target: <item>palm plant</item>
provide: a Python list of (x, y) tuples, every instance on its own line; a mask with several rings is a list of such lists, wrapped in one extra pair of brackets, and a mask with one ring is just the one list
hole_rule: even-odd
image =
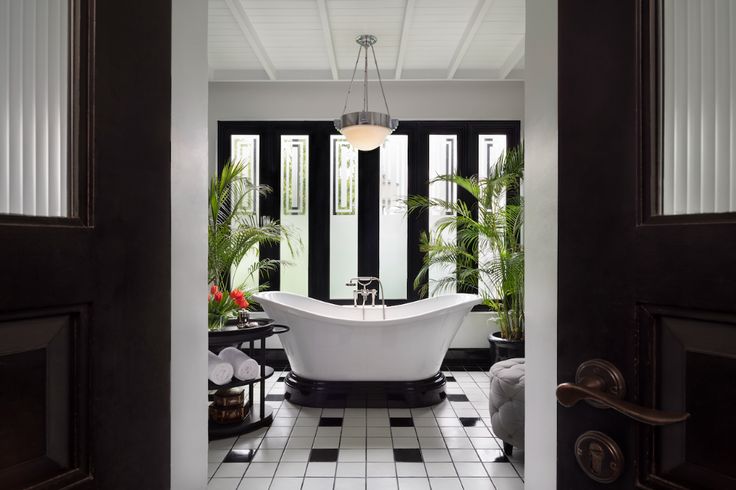
[[(471, 196), (470, 203), (429, 198), (425, 196), (412, 196), (407, 199), (407, 212), (421, 212), (435, 206), (452, 212), (439, 220), (430, 234), (423, 232), (420, 238), (420, 250), (425, 253), (423, 264), (414, 281), (414, 287), (425, 297), (429, 290), (428, 274), (433, 266), (454, 269), (455, 273), (432, 281), (436, 291), (451, 290), (477, 291), (481, 296), (484, 304), (498, 314), (498, 322), (502, 337), (509, 340), (523, 340), (524, 312), (524, 253), (522, 239), (523, 215), (523, 198), (521, 193), (524, 165), (523, 145), (505, 152), (494, 167), (487, 178), (479, 179), (475, 175), (468, 178), (452, 174), (438, 176), (431, 182), (444, 182), (457, 185)], [(484, 251), (479, 257), (478, 250)]]
[[(249, 203), (255, 202), (258, 197), (269, 192), (270, 188), (253, 184), (244, 177), (245, 165), (241, 162), (227, 162), (218, 176), (211, 178), (209, 191), (208, 230), (208, 282), (222, 290), (229, 290), (231, 273), (249, 252), (257, 249), (262, 244), (276, 244), (285, 238), (291, 249), (292, 237), (289, 229), (281, 225), (278, 220), (258, 216), (246, 209)], [(268, 274), (278, 268), (280, 260), (259, 258), (247, 270), (247, 278), (258, 278), (262, 272)], [(243, 290), (247, 297), (252, 295), (256, 290)], [(262, 289), (268, 285), (264, 284), (256, 289)]]

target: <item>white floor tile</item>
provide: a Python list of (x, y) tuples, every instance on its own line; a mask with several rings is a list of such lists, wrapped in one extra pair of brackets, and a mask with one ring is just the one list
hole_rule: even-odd
[(367, 462), (393, 462), (394, 458), (393, 449), (382, 449), (369, 448), (367, 451)]
[(288, 441), (286, 448), (291, 449), (306, 449), (311, 448), (314, 439), (310, 437), (291, 437)]
[(308, 427), (294, 427), (291, 433), (291, 437), (315, 437), (317, 432), (318, 427), (314, 426)]
[(266, 438), (275, 437), (288, 437), (292, 431), (292, 427), (288, 426), (272, 426), (266, 434)]
[(457, 478), (430, 478), (430, 485), (432, 490), (462, 490), (462, 486), (461, 481)]
[(227, 455), (229, 451), (227, 450), (208, 450), (208, 463), (220, 463)]
[(423, 460), (426, 462), (450, 462), (451, 458), (449, 453), (447, 449), (422, 449)]
[(365, 427), (367, 422), (365, 417), (345, 417), (343, 420), (343, 428), (348, 427)]
[(302, 407), (299, 416), (302, 417), (311, 417), (318, 418), (322, 416), (322, 410), (324, 409), (313, 407)]
[(246, 471), (245, 476), (248, 477), (273, 477), (274, 474), (279, 463), (262, 463), (256, 462), (250, 464)]
[(288, 438), (264, 438), (261, 444), (259, 449), (282, 449), (287, 445)]
[(482, 463), (478, 462), (459, 462), (455, 461), (455, 468), (457, 472), (460, 477), (483, 477), (487, 476), (487, 474)]
[(335, 477), (336, 467), (337, 463), (333, 462), (310, 462), (307, 467), (306, 477), (330, 477)]
[(398, 481), (399, 486), (399, 490), (430, 490), (430, 486), (428, 478), (399, 478)]
[(304, 416), (300, 415), (296, 420), (295, 427), (314, 427), (318, 426), (319, 422), (319, 418)]
[(271, 478), (243, 478), (238, 486), (238, 490), (268, 490), (272, 480)]
[(317, 437), (338, 437), (341, 435), (342, 427), (318, 427), (316, 434)]
[(438, 427), (416, 427), (415, 429), (418, 436), (421, 437), (441, 437), (442, 433)]
[(296, 418), (278, 417), (274, 418), (274, 419), (272, 423), (272, 427), (291, 427), (295, 424)]
[(392, 439), (388, 437), (369, 437), (366, 439), (367, 447), (370, 448), (392, 448)]
[(306, 472), (307, 462), (281, 462), (278, 467), (275, 474), (275, 478), (284, 477), (294, 477), (303, 478)]
[(395, 438), (400, 437), (416, 437), (417, 435), (416, 430), (412, 427), (392, 427), (390, 430), (391, 436)]
[(317, 436), (314, 440), (312, 448), (339, 448), (340, 444), (340, 436), (328, 437), (321, 437)]
[(322, 409), (321, 417), (343, 417), (345, 414), (345, 409)]
[(366, 462), (366, 451), (362, 449), (344, 449), (340, 448), (338, 455), (338, 462)]
[(335, 483), (334, 490), (366, 490), (366, 480), (363, 478), (336, 478)]
[(354, 427), (351, 426), (347, 427), (343, 427), (341, 433), (342, 437), (366, 437), (367, 431), (365, 426), (360, 427), (356, 426)]
[(446, 447), (443, 437), (419, 437), (419, 443), (421, 448), (433, 448), (437, 449)]
[(493, 483), (497, 490), (524, 490), (524, 484), (522, 480), (518, 478), (506, 478), (498, 477), (496, 478), (492, 478)]
[(487, 472), (489, 476), (494, 477), (518, 477), (517, 473), (510, 463), (483, 463)]
[(384, 462), (367, 462), (366, 473), (368, 477), (396, 477), (396, 469), (394, 463)]
[(474, 448), (469, 438), (463, 437), (458, 437), (456, 438), (445, 438), (445, 442), (448, 448), (453, 449)]
[(441, 436), (448, 438), (453, 437), (468, 437), (463, 427), (446, 427), (442, 426), (444, 427), (440, 427)]
[(477, 449), (499, 449), (500, 447), (498, 442), (493, 438), (471, 438), (471, 442), (473, 446)]
[(303, 483), (302, 490), (332, 490), (334, 485), (334, 478), (305, 478)]
[(308, 449), (286, 449), (281, 457), (281, 462), (300, 462), (309, 460), (310, 450)]
[(453, 464), (444, 462), (433, 462), (429, 463), (425, 463), (427, 474), (431, 477), (453, 477), (457, 475)]
[(367, 478), (367, 490), (398, 490), (397, 482), (396, 478)]
[(208, 466), (207, 474), (207, 478), (211, 478), (220, 465), (220, 463), (208, 463), (207, 468)]
[(231, 438), (222, 439), (209, 442), (208, 446), (210, 450), (230, 450), (233, 446), (237, 439), (237, 437), (229, 437)]
[(396, 473), (398, 477), (426, 477), (427, 475), (424, 463), (416, 463), (396, 462)]
[(240, 478), (212, 478), (209, 482), (207, 488), (210, 490), (236, 490), (240, 482)]
[(480, 460), (478, 455), (475, 450), (471, 449), (449, 449), (450, 455), (453, 461), (460, 462), (479, 462)]
[(366, 427), (366, 433), (368, 437), (391, 437), (391, 427)]
[(390, 421), (388, 417), (373, 417), (369, 415), (366, 422), (367, 426), (372, 427), (390, 427)]
[(276, 462), (280, 461), (283, 451), (282, 449), (259, 449), (255, 454), (252, 461), (255, 462)]
[(300, 490), (302, 486), (303, 478), (281, 478), (277, 477), (273, 479), (273, 480), (269, 490)]
[(469, 478), (461, 478), (461, 482), (464, 490), (492, 490), (494, 487), (490, 479), (488, 478)]
[(361, 449), (366, 447), (366, 438), (356, 437), (342, 437), (340, 441), (340, 448), (355, 449)]
[(250, 463), (222, 463), (214, 475), (215, 478), (241, 478), (244, 474), (249, 464)]
[(417, 437), (393, 437), (393, 448), (419, 448), (419, 442)]
[(338, 462), (336, 476), (339, 477), (358, 477), (358, 478), (366, 476), (366, 463), (362, 462)]

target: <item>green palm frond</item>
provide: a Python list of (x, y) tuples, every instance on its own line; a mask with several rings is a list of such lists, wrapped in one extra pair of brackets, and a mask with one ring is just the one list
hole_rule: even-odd
[[(471, 198), (470, 202), (431, 199), (425, 196), (411, 196), (406, 199), (407, 213), (420, 214), (435, 208), (447, 210), (450, 214), (437, 220), (431, 232), (420, 235), (420, 250), (424, 255), (423, 263), (414, 281), (414, 286), (421, 296), (428, 296), (430, 282), (437, 293), (459, 290), (479, 290), (483, 297), (483, 303), (497, 313), (502, 334), (505, 338), (518, 339), (523, 338), (524, 304), (524, 255), (522, 239), (524, 209), (522, 191), (524, 172), (524, 148), (520, 146), (505, 152), (486, 178), (480, 179), (476, 176), (440, 175), (429, 183), (444, 182), (453, 184), (466, 191)], [(430, 281), (428, 271), (436, 266), (455, 271), (453, 275)], [(478, 249), (487, 252), (485, 257), (478, 257)]]
[[(257, 250), (263, 244), (276, 244), (284, 241), (292, 252), (303, 245), (291, 229), (278, 221), (265, 217), (258, 217), (252, 209), (248, 209), (248, 205), (272, 190), (267, 186), (255, 185), (244, 177), (245, 165), (241, 162), (228, 162), (222, 169), (219, 175), (211, 178), (209, 191), (208, 242), (208, 282), (216, 285), (222, 289), (227, 289), (231, 272), (251, 250)], [(259, 278), (261, 271), (268, 274), (277, 269), (283, 262), (269, 259), (256, 261), (247, 272), (248, 277)]]

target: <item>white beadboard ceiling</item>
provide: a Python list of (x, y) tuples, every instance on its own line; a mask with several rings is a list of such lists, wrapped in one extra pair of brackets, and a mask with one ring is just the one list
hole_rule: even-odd
[[(362, 33), (377, 35), (378, 39), (375, 49), (383, 79), (416, 80), (472, 79), (477, 80), (523, 79), (524, 51), (525, 0), (209, 0), (209, 31), (208, 52), (210, 79), (214, 81), (305, 80), (349, 80), (359, 49), (353, 38)], [(374, 69), (368, 73), (374, 79)]]

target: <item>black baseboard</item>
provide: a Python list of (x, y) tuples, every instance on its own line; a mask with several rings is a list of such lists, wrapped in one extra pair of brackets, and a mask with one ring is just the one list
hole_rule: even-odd
[[(442, 370), (448, 370), (459, 369), (486, 370), (490, 369), (491, 361), (489, 348), (451, 348), (448, 351), (442, 364)], [(266, 364), (277, 369), (285, 369), (288, 365), (288, 361), (284, 349), (266, 349)]]

